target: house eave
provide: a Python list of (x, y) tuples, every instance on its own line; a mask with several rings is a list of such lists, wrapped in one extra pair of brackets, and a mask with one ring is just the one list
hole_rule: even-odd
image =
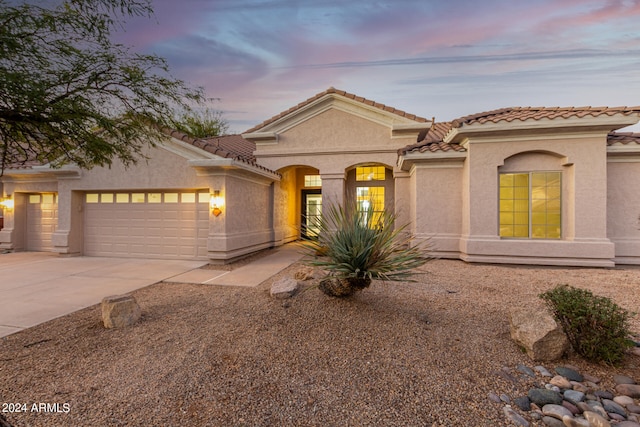
[(623, 115), (619, 114), (614, 116), (584, 117), (577, 117), (566, 119), (548, 119), (517, 121), (503, 121), (496, 123), (479, 123), (467, 124), (452, 129), (444, 138), (444, 142), (459, 142), (465, 139), (477, 137), (502, 137), (515, 136), (534, 133), (538, 135), (574, 133), (597, 133), (602, 132), (607, 133), (638, 123), (638, 117), (634, 115)]
[(206, 176), (218, 173), (222, 171), (238, 170), (256, 175), (271, 181), (280, 181), (281, 179), (280, 175), (274, 172), (251, 165), (244, 162), (228, 158), (221, 158), (217, 159), (207, 159), (191, 160), (187, 163), (195, 169), (197, 174), (200, 176)]
[(414, 153), (409, 153), (399, 156), (397, 164), (400, 169), (407, 171), (411, 170), (412, 167), (417, 164), (428, 164), (441, 163), (445, 164), (456, 163), (463, 163), (467, 157), (467, 151), (463, 152), (436, 152)]

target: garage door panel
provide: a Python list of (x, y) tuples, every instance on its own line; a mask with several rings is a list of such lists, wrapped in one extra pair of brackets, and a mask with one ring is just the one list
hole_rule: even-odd
[(53, 251), (52, 236), (56, 229), (58, 220), (58, 215), (57, 194), (51, 193), (45, 193), (43, 194), (29, 194), (27, 198), (26, 218), (26, 246), (27, 250), (36, 251)]
[[(124, 256), (192, 259), (197, 258), (204, 259), (207, 255), (206, 248), (209, 224), (209, 206), (206, 202), (208, 193), (200, 199), (194, 191), (178, 192), (128, 193), (119, 191), (112, 197), (108, 196), (104, 197), (102, 193), (90, 197), (86, 194), (84, 254), (96, 256)], [(89, 203), (88, 200), (98, 200), (98, 203)], [(202, 203), (195, 202), (202, 199)]]

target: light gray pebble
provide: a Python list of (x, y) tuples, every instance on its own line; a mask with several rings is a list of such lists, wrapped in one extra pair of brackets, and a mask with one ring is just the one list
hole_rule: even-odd
[(553, 417), (561, 420), (565, 415), (573, 417), (573, 415), (568, 409), (561, 405), (552, 404), (548, 404), (543, 406), (542, 411), (544, 415)]
[(543, 366), (540, 365), (533, 368), (543, 376), (546, 377), (552, 377), (553, 375)]
[(634, 399), (628, 396), (617, 396), (613, 398), (613, 401), (619, 404), (620, 405), (625, 407), (629, 405), (633, 405), (634, 403)]
[(633, 378), (623, 375), (614, 375), (613, 378), (614, 382), (619, 385), (620, 384), (636, 384), (636, 382)]
[(566, 427), (564, 423), (560, 420), (559, 419), (548, 416), (543, 416), (542, 421), (546, 426), (551, 427)]
[(626, 420), (626, 412), (624, 408), (613, 400), (603, 399), (602, 402), (603, 407), (607, 413), (613, 413), (618, 414), (625, 417)]
[(488, 399), (492, 402), (497, 403), (501, 403), (500, 397), (496, 394), (492, 392), (491, 391), (488, 395)]
[(520, 415), (513, 410), (512, 408), (507, 405), (503, 409), (505, 416), (506, 417), (517, 425), (523, 427), (527, 427), (531, 424), (530, 423)]
[(530, 368), (524, 365), (521, 364), (517, 366), (517, 370), (522, 373), (530, 377), (535, 377), (535, 372)]
[(571, 390), (566, 390), (563, 395), (564, 399), (574, 404), (576, 404), (583, 401), (585, 397), (585, 394), (579, 391)]
[(580, 418), (575, 418), (568, 416), (564, 416), (563, 419), (563, 424), (567, 427), (592, 427), (590, 423), (586, 419)]

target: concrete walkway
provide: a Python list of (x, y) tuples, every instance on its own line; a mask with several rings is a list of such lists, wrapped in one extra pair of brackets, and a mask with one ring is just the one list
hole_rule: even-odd
[(207, 261), (185, 261), (90, 257), (61, 257), (56, 254), (39, 252), (25, 252), (0, 254), (0, 337), (5, 336), (98, 303), (106, 296), (122, 294), (162, 281), (234, 286), (256, 286), (273, 275), (300, 259), (299, 246), (294, 244), (278, 248), (271, 254), (230, 272), (225, 271), (200, 269)]
[(197, 269), (166, 279), (166, 281), (185, 283), (195, 283), (199, 284), (232, 286), (255, 287), (261, 283), (302, 258), (301, 249), (300, 245), (293, 243), (276, 248), (273, 253), (258, 259), (244, 266), (231, 271)]

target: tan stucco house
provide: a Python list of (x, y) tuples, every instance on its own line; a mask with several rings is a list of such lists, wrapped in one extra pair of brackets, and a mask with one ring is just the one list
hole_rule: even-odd
[(401, 222), (408, 222), (415, 240), (430, 239), (436, 256), (477, 262), (613, 267), (617, 264), (640, 264), (640, 134), (615, 132), (640, 120), (640, 107), (507, 108), (468, 116), (449, 122), (435, 122), (336, 89), (330, 88), (240, 134), (199, 141), (175, 131), (146, 152), (147, 159), (127, 169), (116, 161), (111, 168), (81, 169), (71, 166), (51, 170), (47, 165), (7, 170), (1, 179), (3, 198), (12, 200), (13, 208), (4, 210), (4, 227), (0, 232), (0, 249), (48, 251), (69, 255), (198, 259), (226, 262), (260, 249), (276, 246), (314, 234), (313, 218), (327, 205), (355, 198), (361, 206), (373, 203), (374, 209), (389, 208), (396, 212)]

